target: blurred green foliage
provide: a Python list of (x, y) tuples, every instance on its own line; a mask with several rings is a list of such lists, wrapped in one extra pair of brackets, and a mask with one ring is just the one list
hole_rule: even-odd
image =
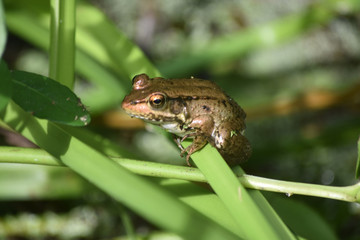
[[(166, 76), (179, 78), (194, 76), (214, 80), (246, 110), (248, 116), (246, 133), (253, 146), (253, 156), (243, 167), (247, 173), (279, 179), (331, 185), (348, 185), (357, 182), (354, 177), (357, 155), (357, 142), (359, 134), (360, 56), (360, 3), (356, 1), (225, 1), (144, 1), (105, 0), (91, 2), (105, 13), (100, 13), (85, 1), (80, 1), (77, 8), (78, 22), (76, 66), (78, 75), (76, 90), (90, 110), (99, 115), (116, 106), (122, 99), (130, 85), (128, 78), (136, 73), (145, 72), (154, 77), (158, 72), (147, 72), (147, 61), (141, 67), (137, 58), (137, 48), (130, 48), (128, 42), (120, 43), (115, 40), (124, 34), (138, 45)], [(33, 66), (35, 57), (47, 58), (39, 52), (30, 56), (26, 55), (34, 52), (34, 47), (46, 50), (48, 46), (49, 8), (43, 1), (9, 1), (4, 2), (10, 34), (4, 57), (13, 68), (36, 72), (44, 71), (47, 66)], [(314, 230), (325, 229), (328, 238), (334, 234), (340, 239), (357, 239), (360, 233), (357, 223), (360, 219), (360, 210), (358, 205), (331, 200), (297, 196), (268, 197), (279, 213), (290, 222), (311, 213)], [(114, 134), (108, 125), (93, 125), (94, 129), (114, 140), (122, 142), (126, 139), (136, 139), (129, 148), (145, 158), (158, 159), (153, 150), (163, 138), (158, 143), (153, 133), (149, 144), (149, 133), (144, 131), (134, 133), (122, 128)], [(0, 204), (2, 223), (12, 217), (21, 219), (28, 209), (23, 211), (6, 209), (5, 202)], [(83, 204), (105, 201), (103, 196), (94, 190), (96, 198), (82, 198)], [(178, 158), (178, 152), (174, 150), (167, 155), (159, 153), (163, 159)], [(133, 58), (122, 59), (121, 55), (134, 51)], [(140, 221), (138, 228), (152, 229), (146, 224)], [(59, 175), (50, 181), (63, 181), (64, 176)], [(100, 211), (110, 212), (111, 207), (102, 206)], [(307, 239), (319, 239), (314, 231)], [(134, 67), (130, 70), (123, 66), (130, 63)], [(81, 199), (82, 192), (80, 190), (76, 198)], [(305, 232), (310, 230), (305, 227), (299, 231)], [(123, 33), (115, 31), (116, 25)], [(71, 212), (72, 206), (64, 209)], [(98, 222), (97, 229), (104, 225)], [(52, 202), (47, 206), (58, 206)], [(288, 209), (293, 209), (290, 215)]]

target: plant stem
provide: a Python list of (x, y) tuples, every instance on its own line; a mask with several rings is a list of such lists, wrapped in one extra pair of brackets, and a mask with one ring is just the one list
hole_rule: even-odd
[(76, 1), (72, 0), (51, 0), (51, 30), (50, 53), (50, 63), (49, 76), (55, 80), (72, 89), (74, 82), (74, 74), (75, 52), (75, 24), (76, 10), (75, 12)]
[(295, 182), (283, 181), (248, 175), (244, 175), (239, 177), (239, 179), (244, 186), (256, 189), (269, 191), (276, 192), (285, 193), (289, 197), (295, 194), (326, 198), (339, 200), (351, 202), (360, 202), (359, 195), (360, 197), (360, 183), (349, 186), (340, 187), (319, 185), (317, 184), (312, 184)]
[[(333, 186), (328, 186), (313, 184), (293, 182), (277, 180), (260, 177), (244, 174), (237, 174), (239, 180), (245, 187), (253, 189), (276, 192), (287, 194), (289, 197), (295, 194), (326, 198), (350, 202), (356, 202), (360, 203), (360, 183), (348, 186), (341, 187)], [(199, 170), (195, 168), (157, 163), (123, 158), (111, 158), (116, 162), (131, 171), (137, 174), (154, 177), (179, 179), (200, 182), (207, 182), (204, 176)], [(23, 148), (15, 147), (0, 147), (0, 163), (11, 163), (34, 164), (54, 166), (65, 166), (60, 162), (45, 151), (40, 149)]]

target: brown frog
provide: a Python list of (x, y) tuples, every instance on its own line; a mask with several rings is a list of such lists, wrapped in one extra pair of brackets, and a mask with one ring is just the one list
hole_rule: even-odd
[[(249, 141), (244, 136), (246, 113), (234, 100), (229, 97), (212, 81), (194, 78), (186, 79), (178, 79), (150, 78), (145, 74), (141, 74), (134, 77), (132, 81), (132, 91), (124, 99), (122, 103), (122, 107), (130, 116), (142, 119), (147, 122), (160, 126), (169, 132), (173, 133), (178, 146), (181, 150), (181, 155), (187, 153), (186, 160), (189, 166), (189, 159), (191, 154), (199, 150), (209, 143), (216, 148), (230, 166), (236, 165), (247, 160), (251, 154), (251, 149)], [(188, 138), (193, 138), (193, 143), (186, 148), (181, 147), (181, 142)]]

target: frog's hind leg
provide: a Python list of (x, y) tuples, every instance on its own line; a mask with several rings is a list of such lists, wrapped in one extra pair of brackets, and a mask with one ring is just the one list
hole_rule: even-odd
[(245, 127), (243, 123), (234, 122), (236, 123), (226, 122), (221, 124), (215, 132), (214, 139), (209, 143), (213, 146), (217, 148), (217, 149), (229, 166), (233, 166), (237, 165), (246, 161), (250, 158), (252, 152), (250, 143), (247, 138), (243, 135)]

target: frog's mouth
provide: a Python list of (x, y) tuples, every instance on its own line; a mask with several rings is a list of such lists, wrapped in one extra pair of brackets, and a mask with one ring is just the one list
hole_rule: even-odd
[(162, 120), (159, 120), (154, 118), (154, 119), (146, 117), (147, 116), (140, 115), (130, 114), (129, 112), (130, 117), (140, 119), (148, 123), (159, 125), (163, 123)]
[(148, 123), (159, 126), (171, 133), (175, 134), (179, 136), (183, 136), (191, 130), (187, 129), (184, 128), (183, 125), (175, 121), (167, 121), (163, 119), (157, 119), (155, 115), (151, 115), (149, 119), (148, 116), (129, 114), (131, 117), (140, 119)]

